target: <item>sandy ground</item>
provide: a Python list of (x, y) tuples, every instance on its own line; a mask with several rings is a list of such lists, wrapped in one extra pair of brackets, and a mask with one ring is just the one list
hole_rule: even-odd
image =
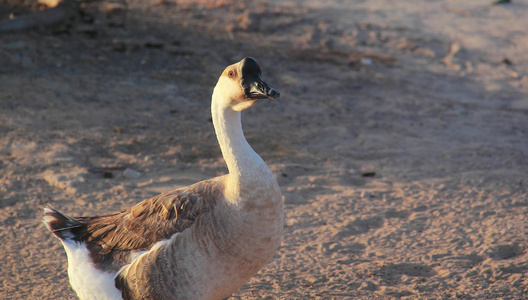
[[(152, 195), (226, 173), (210, 120), (210, 95), (222, 68), (247, 56), (255, 57), (262, 65), (264, 78), (281, 92), (280, 100), (262, 101), (242, 115), (247, 139), (275, 173), (284, 194), (286, 221), (282, 245), (272, 261), (230, 299), (528, 299), (528, 17), (528, 1), (513, 0), (512, 4), (493, 6), (482, 0), (454, 1), (338, 1), (267, 0), (243, 5), (230, 1), (134, 1), (129, 2), (125, 28), (113, 27), (104, 12), (107, 1), (86, 9), (88, 17), (72, 26), (0, 35), (0, 299), (76, 299), (68, 283), (66, 256), (60, 244), (41, 224), (42, 207), (48, 203), (71, 216), (101, 214), (123, 209)], [(0, 3), (0, 17), (7, 18), (9, 6)]]

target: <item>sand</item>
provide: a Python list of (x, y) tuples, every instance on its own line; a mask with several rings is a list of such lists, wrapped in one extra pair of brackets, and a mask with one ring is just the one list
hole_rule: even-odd
[[(43, 205), (48, 204), (72, 216), (102, 214), (124, 209), (148, 197), (227, 172), (210, 121), (210, 95), (222, 68), (247, 56), (255, 57), (262, 66), (264, 78), (281, 92), (281, 99), (262, 101), (242, 115), (247, 140), (275, 173), (284, 195), (286, 219), (282, 245), (271, 262), (229, 299), (528, 299), (528, 34), (528, 0), (493, 6), (487, 1), (300, 1), (256, 1), (243, 5), (235, 1), (129, 1), (127, 16), (105, 14), (106, 1), (85, 9), (97, 22), (78, 22), (73, 25), (0, 35), (0, 290), (0, 299), (76, 299), (68, 283), (66, 256), (58, 240), (48, 233), (41, 221)], [(0, 17), (6, 20), (10, 7), (0, 3)], [(108, 16), (127, 28), (111, 26)]]

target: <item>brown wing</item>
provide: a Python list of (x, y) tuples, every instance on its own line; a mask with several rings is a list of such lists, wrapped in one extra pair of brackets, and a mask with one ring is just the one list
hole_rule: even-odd
[(138, 251), (147, 250), (160, 240), (167, 239), (176, 233), (181, 232), (190, 227), (199, 215), (212, 209), (216, 202), (221, 177), (200, 182), (185, 188), (168, 193), (164, 193), (139, 203), (127, 210), (114, 214), (103, 216), (77, 218), (86, 225), (76, 235), (76, 240), (86, 242), (93, 261), (98, 268), (109, 271), (116, 271), (124, 265), (130, 263), (131, 251)]

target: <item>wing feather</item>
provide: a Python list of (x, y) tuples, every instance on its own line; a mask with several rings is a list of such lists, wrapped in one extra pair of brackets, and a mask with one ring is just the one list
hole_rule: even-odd
[(116, 271), (123, 266), (130, 263), (130, 253), (148, 250), (156, 243), (162, 240), (170, 238), (173, 234), (183, 231), (193, 225), (197, 217), (213, 208), (219, 193), (221, 177), (203, 181), (188, 187), (165, 193), (143, 201), (124, 211), (118, 213), (102, 216), (77, 218), (80, 222), (87, 224), (76, 235), (76, 240), (86, 242), (90, 251), (93, 260), (97, 267), (110, 271)]

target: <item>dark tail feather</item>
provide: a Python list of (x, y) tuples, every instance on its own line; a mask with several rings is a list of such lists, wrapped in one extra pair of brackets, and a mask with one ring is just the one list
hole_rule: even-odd
[(45, 206), (44, 209), (44, 213), (43, 222), (50, 231), (61, 240), (74, 239), (76, 235), (74, 232), (78, 232), (78, 229), (86, 225), (75, 219), (62, 214), (49, 206)]

